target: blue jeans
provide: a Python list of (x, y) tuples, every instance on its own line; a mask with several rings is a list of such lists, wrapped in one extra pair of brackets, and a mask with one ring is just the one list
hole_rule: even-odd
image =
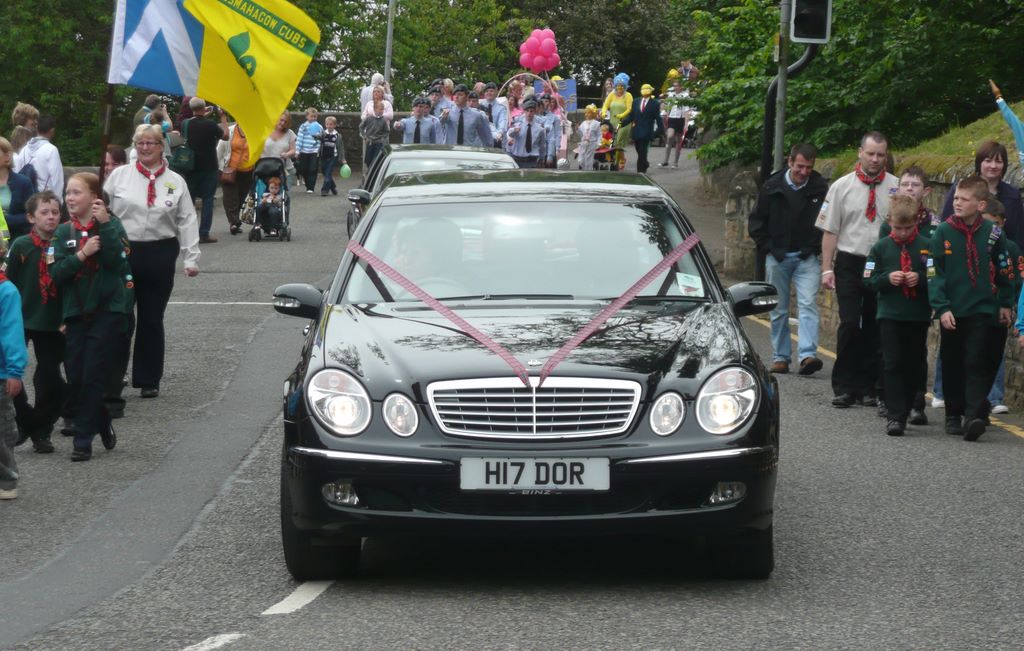
[(338, 162), (337, 158), (330, 156), (326, 156), (321, 159), (321, 169), (323, 176), (323, 180), (320, 192), (325, 193), (337, 188), (333, 176), (333, 172)]
[(992, 387), (988, 395), (988, 402), (993, 406), (1003, 404), (1005, 395), (1005, 357), (1001, 359)]
[(792, 355), (789, 320), (790, 286), (795, 285), (797, 297), (799, 330), (798, 335), (798, 361), (816, 356), (819, 326), (819, 315), (816, 299), (821, 280), (820, 260), (819, 256), (809, 256), (801, 261), (798, 254), (790, 253), (780, 263), (770, 253), (766, 259), (766, 279), (778, 290), (778, 305), (770, 312), (773, 361), (790, 362)]
[(187, 173), (186, 181), (192, 201), (201, 200), (202, 206), (199, 217), (199, 237), (205, 237), (209, 236), (213, 218), (213, 205), (215, 192), (218, 186), (219, 174), (218, 170), (197, 170)]

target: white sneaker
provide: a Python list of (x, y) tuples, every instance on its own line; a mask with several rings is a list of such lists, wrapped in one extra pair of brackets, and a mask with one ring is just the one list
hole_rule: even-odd
[(1006, 414), (1010, 411), (1007, 406), (1001, 404), (997, 404), (992, 407), (991, 412), (993, 414)]
[(14, 500), (17, 496), (17, 488), (13, 489), (0, 489), (0, 500)]
[(931, 407), (936, 409), (945, 407), (945, 400), (938, 398), (933, 398), (931, 402)]

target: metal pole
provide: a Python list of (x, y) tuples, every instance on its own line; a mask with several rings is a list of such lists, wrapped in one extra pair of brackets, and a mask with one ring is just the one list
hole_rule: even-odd
[(394, 17), (396, 4), (396, 0), (389, 0), (386, 43), (384, 68), (383, 73), (385, 83), (389, 83), (390, 78), (392, 55)]
[(781, 169), (784, 163), (785, 113), (787, 86), (787, 71), (789, 44), (789, 27), (792, 11), (792, 0), (781, 0), (779, 43), (778, 82), (776, 101), (776, 110), (774, 130), (774, 147), (773, 170)]

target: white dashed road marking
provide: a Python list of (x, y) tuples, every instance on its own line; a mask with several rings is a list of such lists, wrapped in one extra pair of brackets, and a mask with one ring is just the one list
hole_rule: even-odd
[(328, 588), (334, 581), (309, 581), (298, 586), (293, 593), (278, 603), (264, 611), (261, 615), (269, 615), (286, 614), (294, 612), (304, 607), (314, 600)]
[(212, 636), (203, 641), (185, 648), (181, 651), (211, 651), (220, 648), (246, 636), (240, 633), (229, 633)]

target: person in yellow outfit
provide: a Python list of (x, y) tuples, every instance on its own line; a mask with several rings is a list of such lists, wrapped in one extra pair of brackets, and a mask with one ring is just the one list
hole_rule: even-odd
[(628, 74), (619, 72), (613, 79), (614, 90), (606, 98), (602, 110), (602, 117), (607, 117), (616, 131), (614, 145), (617, 151), (617, 158), (619, 169), (625, 168), (625, 159), (624, 150), (630, 141), (631, 129), (628, 125), (620, 126), (620, 121), (632, 113), (633, 97), (627, 90), (630, 80)]

